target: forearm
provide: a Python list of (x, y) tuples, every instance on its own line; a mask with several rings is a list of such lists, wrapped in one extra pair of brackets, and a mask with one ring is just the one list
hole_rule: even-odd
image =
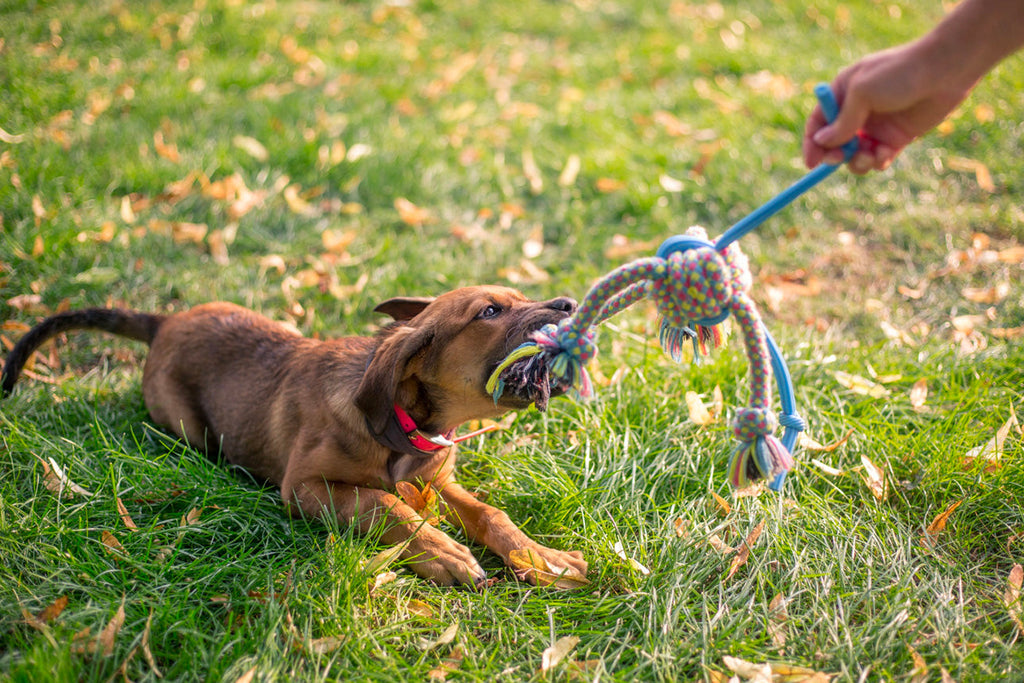
[(953, 88), (968, 90), (1001, 61), (1024, 46), (1024, 0), (963, 0), (930, 32), (919, 40), (915, 47), (924, 51), (927, 56), (925, 63), (931, 66), (932, 73), (942, 75)]

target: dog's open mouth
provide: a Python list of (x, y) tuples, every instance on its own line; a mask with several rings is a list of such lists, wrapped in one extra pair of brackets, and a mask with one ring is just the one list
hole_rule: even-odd
[(570, 388), (567, 382), (553, 379), (548, 367), (547, 354), (536, 354), (522, 358), (507, 366), (498, 376), (498, 389), (495, 398), (502, 396), (519, 400), (527, 404), (534, 403), (539, 411), (545, 411), (550, 398), (564, 394)]

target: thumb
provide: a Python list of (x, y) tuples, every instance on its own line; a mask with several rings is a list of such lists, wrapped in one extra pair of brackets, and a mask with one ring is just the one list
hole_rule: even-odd
[(818, 130), (813, 136), (813, 141), (820, 146), (826, 148), (832, 148), (839, 147), (855, 137), (866, 121), (870, 112), (867, 103), (860, 98), (851, 93), (843, 103), (836, 119), (831, 123)]

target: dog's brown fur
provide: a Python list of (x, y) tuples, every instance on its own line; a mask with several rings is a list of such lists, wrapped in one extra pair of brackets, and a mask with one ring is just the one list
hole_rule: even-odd
[(392, 299), (375, 309), (396, 319), (374, 337), (350, 337), (327, 341), (307, 339), (283, 325), (233, 304), (211, 303), (169, 316), (105, 309), (74, 311), (51, 317), (26, 334), (5, 362), (2, 390), (9, 393), (29, 355), (45, 341), (65, 330), (80, 328), (102, 329), (150, 344), (141, 386), (152, 419), (207, 453), (216, 454), (279, 486), (284, 503), (294, 512), (314, 517), (332, 516), (365, 532), (381, 523), (384, 542), (405, 545), (402, 554), (418, 574), (443, 584), (481, 584), (486, 575), (469, 550), (432, 525), (393, 493), (397, 481), (431, 482), (468, 538), (491, 549), (509, 563), (512, 550), (528, 548), (554, 566), (580, 577), (588, 568), (580, 553), (549, 549), (531, 540), (501, 511), (482, 502), (454, 481), (455, 446), (425, 454), (412, 447), (395, 419), (395, 403), (409, 413), (423, 432), (444, 433), (469, 420), (496, 417), (510, 409), (529, 406), (531, 396), (510, 396), (496, 403), (483, 387), (496, 365), (535, 329), (571, 314), (576, 304), (567, 298), (537, 303), (506, 287), (482, 286), (459, 289), (432, 299)]

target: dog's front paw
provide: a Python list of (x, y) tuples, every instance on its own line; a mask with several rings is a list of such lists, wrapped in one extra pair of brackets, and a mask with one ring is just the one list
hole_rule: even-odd
[(480, 587), (486, 582), (486, 574), (476, 559), (467, 547), (456, 542), (442, 532), (432, 527), (423, 527), (408, 544), (401, 556), (408, 561), (408, 566), (418, 575), (441, 585), (465, 584), (475, 588)]
[(547, 585), (564, 589), (580, 588), (590, 582), (585, 578), (589, 566), (579, 551), (561, 551), (536, 544), (532, 544), (527, 547), (511, 551), (506, 561), (514, 570), (518, 578), (528, 581), (535, 585)]

